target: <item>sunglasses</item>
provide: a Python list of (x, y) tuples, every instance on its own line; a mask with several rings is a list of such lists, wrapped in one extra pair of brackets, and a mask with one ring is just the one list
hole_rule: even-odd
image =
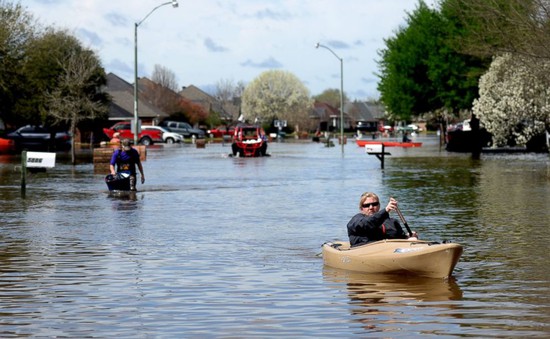
[(368, 208), (372, 206), (373, 207), (379, 206), (379, 202), (375, 202), (371, 203), (366, 203), (362, 204), (363, 209), (364, 208)]

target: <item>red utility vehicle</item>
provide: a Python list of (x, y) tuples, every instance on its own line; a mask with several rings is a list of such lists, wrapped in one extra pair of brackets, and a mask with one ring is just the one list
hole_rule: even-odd
[[(107, 137), (111, 139), (116, 131), (119, 133), (119, 139), (130, 139), (132, 142), (134, 139), (134, 135), (131, 130), (131, 122), (119, 122), (109, 128), (104, 128), (103, 131)], [(158, 130), (150, 129), (142, 129), (140, 134), (138, 136), (138, 143), (146, 146), (151, 145), (156, 142), (163, 142), (162, 131)]]
[(233, 137), (232, 150), (233, 156), (246, 157), (258, 157), (267, 155), (267, 141), (265, 133), (261, 127), (250, 125), (240, 125), (235, 128)]

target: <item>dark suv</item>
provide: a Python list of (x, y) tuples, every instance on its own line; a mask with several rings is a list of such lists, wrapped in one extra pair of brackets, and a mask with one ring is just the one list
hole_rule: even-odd
[(162, 121), (159, 125), (164, 127), (168, 127), (171, 131), (182, 135), (189, 138), (193, 136), (197, 138), (205, 138), (205, 132), (200, 129), (193, 128), (189, 123), (176, 121)]

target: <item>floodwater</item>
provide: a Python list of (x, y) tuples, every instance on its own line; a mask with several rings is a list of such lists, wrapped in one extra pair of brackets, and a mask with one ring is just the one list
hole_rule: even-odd
[[(307, 337), (383, 338), (468, 337), (481, 338), (550, 337), (550, 308), (550, 161), (548, 155), (532, 154), (486, 155), (476, 162), (467, 154), (451, 154), (439, 149), (435, 138), (425, 138), (423, 147), (414, 149), (389, 148), (383, 171), (378, 159), (349, 142), (342, 157), (340, 145), (328, 148), (316, 143), (271, 143), (268, 150), (272, 157), (243, 159), (228, 157), (229, 145), (209, 144), (203, 149), (188, 145), (155, 146), (148, 149), (145, 165), (146, 182), (135, 195), (109, 195), (102, 172), (95, 171), (91, 160), (72, 167), (64, 154), (58, 154), (56, 168), (28, 175), (25, 195), (20, 188), (19, 157), (0, 156), (0, 337), (234, 338)], [(397, 198), (407, 222), (422, 238), (436, 241), (451, 240), (463, 244), (465, 251), (450, 280), (367, 275), (335, 270), (322, 266), (321, 243), (346, 237), (345, 223), (358, 211), (359, 196), (366, 190), (378, 193), (385, 202), (391, 195)]]

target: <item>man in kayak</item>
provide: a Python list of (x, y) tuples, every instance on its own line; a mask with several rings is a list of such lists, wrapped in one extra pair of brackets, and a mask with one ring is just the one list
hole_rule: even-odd
[(370, 192), (364, 192), (361, 196), (359, 203), (360, 213), (357, 214), (348, 222), (347, 227), (351, 247), (367, 244), (367, 243), (386, 239), (403, 239), (418, 240), (418, 235), (414, 230), (410, 236), (404, 232), (398, 221), (389, 217), (389, 212), (397, 210), (397, 201), (393, 198), (391, 198), (385, 209), (380, 210), (380, 206), (379, 197), (374, 193)]
[(110, 163), (110, 171), (112, 175), (116, 175), (115, 168), (115, 164), (117, 168), (117, 172), (121, 173), (125, 173), (130, 175), (130, 191), (136, 191), (136, 164), (141, 174), (141, 181), (142, 185), (145, 181), (144, 172), (140, 159), (140, 156), (138, 151), (130, 146), (130, 139), (123, 139), (121, 142), (121, 148), (114, 151)]

